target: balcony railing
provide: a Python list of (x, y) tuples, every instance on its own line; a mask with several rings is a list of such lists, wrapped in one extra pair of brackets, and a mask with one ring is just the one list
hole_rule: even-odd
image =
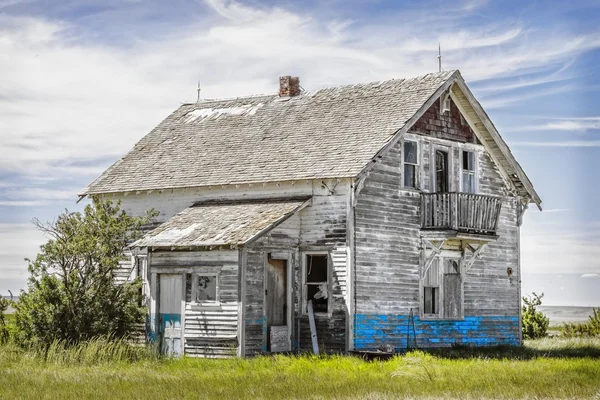
[(497, 197), (467, 193), (421, 193), (421, 225), (422, 229), (442, 230), (454, 230), (460, 232), (495, 235), (497, 229), (502, 203), (502, 199)]

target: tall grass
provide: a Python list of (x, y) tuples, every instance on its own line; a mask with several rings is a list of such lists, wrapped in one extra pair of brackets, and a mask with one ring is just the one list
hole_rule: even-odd
[(31, 347), (24, 349), (10, 342), (0, 348), (0, 364), (8, 358), (13, 360), (26, 359), (45, 364), (62, 365), (93, 365), (113, 363), (129, 363), (141, 361), (154, 361), (159, 359), (158, 353), (154, 347), (138, 345), (119, 339), (105, 338), (101, 337), (74, 345), (70, 345), (65, 342), (55, 341), (48, 348), (40, 347)]
[(180, 359), (158, 358), (154, 350), (122, 342), (118, 344), (99, 339), (71, 348), (56, 344), (44, 352), (19, 349), (13, 346), (0, 346), (0, 398), (71, 399), (94, 398), (119, 399), (161, 399), (168, 398), (187, 399), (210, 398), (238, 399), (289, 398), (336, 399), (449, 398), (473, 399), (488, 398), (600, 398), (600, 360), (585, 352), (591, 348), (600, 352), (600, 340), (591, 339), (545, 340), (527, 342), (523, 348), (465, 349), (453, 348), (432, 352), (414, 351), (383, 361), (370, 361), (348, 356), (279, 356), (220, 360), (184, 358)]

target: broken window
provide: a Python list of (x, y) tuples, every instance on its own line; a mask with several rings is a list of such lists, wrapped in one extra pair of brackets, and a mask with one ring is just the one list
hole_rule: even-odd
[(212, 303), (217, 302), (217, 287), (218, 283), (216, 275), (197, 275), (196, 281), (197, 285), (195, 298), (197, 303)]
[(307, 254), (305, 261), (305, 282), (306, 304), (312, 299), (313, 311), (316, 313), (328, 313), (328, 307), (329, 290), (328, 279), (328, 255)]
[(418, 178), (418, 145), (416, 141), (408, 141), (408, 140), (404, 142), (403, 152), (404, 150), (404, 155), (403, 159), (404, 163), (404, 187), (413, 188), (417, 188)]
[(462, 151), (462, 191), (468, 193), (476, 193), (476, 170), (475, 153), (472, 151)]
[(459, 259), (455, 257), (446, 257), (438, 256), (432, 263), (426, 272), (422, 282), (423, 289), (422, 294), (422, 313), (424, 317), (428, 317), (448, 319), (457, 319), (462, 318), (463, 310), (463, 287)]
[(439, 313), (440, 290), (439, 277), (439, 259), (434, 259), (428, 270), (426, 272), (423, 282), (423, 313), (427, 316), (437, 316)]

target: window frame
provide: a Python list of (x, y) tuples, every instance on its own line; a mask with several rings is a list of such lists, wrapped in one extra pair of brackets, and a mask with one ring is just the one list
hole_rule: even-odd
[(327, 269), (326, 273), (327, 279), (327, 312), (317, 311), (313, 311), (315, 316), (324, 316), (331, 317), (332, 313), (332, 309), (331, 308), (332, 304), (331, 300), (332, 294), (331, 276), (332, 272), (332, 259), (329, 251), (306, 251), (301, 253), (302, 255), (302, 275), (301, 279), (302, 285), (302, 299), (301, 306), (302, 304), (301, 315), (308, 315), (308, 311), (307, 307), (308, 303), (308, 285), (312, 285), (315, 283), (307, 283), (307, 262), (308, 256), (326, 256), (327, 260)]
[[(405, 189), (412, 190), (420, 190), (421, 186), (421, 175), (420, 170), (422, 162), (421, 157), (421, 145), (420, 140), (411, 138), (407, 138), (402, 141), (401, 154), (402, 154), (401, 161), (401, 187)], [(407, 142), (411, 142), (416, 144), (416, 164), (405, 162), (406, 157), (405, 144)], [(406, 178), (405, 167), (408, 163), (408, 165), (413, 165), (415, 169), (415, 186), (406, 186), (405, 181)]]
[[(459, 252), (446, 250), (442, 250), (440, 254), (436, 255), (434, 261), (439, 263), (438, 276), (438, 286), (425, 285), (425, 277), (420, 278), (420, 284), (419, 291), (420, 295), (419, 304), (419, 315), (422, 320), (444, 320), (448, 321), (459, 320), (464, 320), (464, 288), (465, 272), (463, 267), (462, 256)], [(445, 289), (444, 285), (445, 265), (444, 259), (452, 259), (458, 261), (459, 272), (461, 279), (461, 309), (458, 317), (448, 317), (444, 315)], [(425, 314), (425, 287), (438, 287), (438, 314)]]
[[(460, 169), (459, 180), (459, 184), (460, 192), (465, 193), (479, 194), (479, 169), (478, 167), (479, 161), (479, 154), (475, 149), (459, 148), (459, 163)], [(473, 159), (474, 169), (470, 175), (474, 176), (473, 177), (474, 183), (473, 192), (465, 192), (463, 180), (464, 175), (465, 171), (470, 171), (472, 170), (465, 170), (463, 166), (464, 160), (464, 152), (468, 152), (473, 154)]]
[(436, 151), (439, 150), (447, 154), (447, 169), (448, 189), (447, 193), (453, 192), (455, 187), (454, 164), (454, 146), (443, 143), (432, 142), (430, 146), (429, 171), (430, 169), (430, 192), (435, 194), (437, 185), (437, 180)]
[[(191, 274), (192, 285), (191, 292), (191, 300), (189, 303), (190, 305), (206, 307), (221, 306), (220, 292), (221, 276), (221, 270), (217, 271), (208, 271), (204, 270), (196, 271), (192, 271)], [(198, 277), (202, 276), (215, 277), (216, 282), (215, 287), (215, 301), (203, 301), (199, 302), (197, 301), (198, 285)], [(187, 273), (186, 275), (186, 281), (187, 279)]]

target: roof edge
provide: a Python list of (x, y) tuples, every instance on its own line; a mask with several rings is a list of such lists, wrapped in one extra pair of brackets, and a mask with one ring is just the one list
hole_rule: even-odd
[[(457, 76), (457, 84), (460, 89), (492, 138), (500, 151), (514, 170), (514, 172), (525, 188), (530, 197), (531, 202), (535, 203), (541, 211), (542, 200), (535, 190), (531, 181), (528, 177), (525, 172), (512, 153), (510, 149), (481, 105), (476, 99), (463, 78), (459, 73)], [(503, 168), (502, 165), (498, 165), (499, 168)]]

